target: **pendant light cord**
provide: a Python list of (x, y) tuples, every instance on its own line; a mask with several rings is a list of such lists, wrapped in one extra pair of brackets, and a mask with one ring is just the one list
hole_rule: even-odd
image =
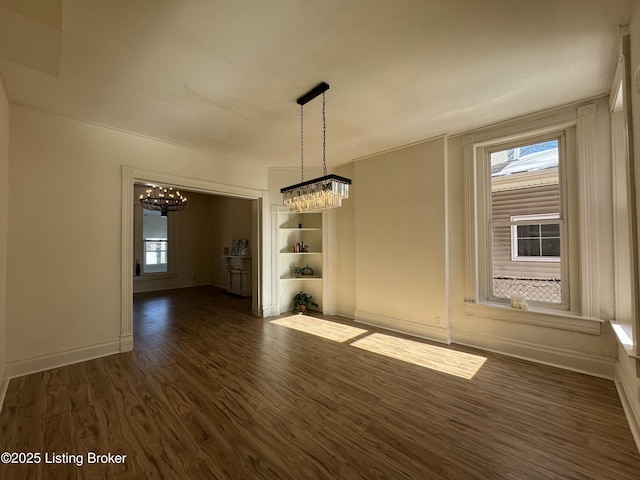
[(322, 106), (323, 110), (322, 109), (323, 123), (323, 151), (322, 155), (323, 159), (323, 166), (324, 176), (327, 176), (326, 155), (326, 99), (325, 92), (323, 92), (322, 95), (323, 102)]
[(302, 104), (300, 107), (300, 113), (301, 117), (300, 121), (301, 141), (301, 183), (304, 182), (304, 117), (303, 110), (304, 106)]

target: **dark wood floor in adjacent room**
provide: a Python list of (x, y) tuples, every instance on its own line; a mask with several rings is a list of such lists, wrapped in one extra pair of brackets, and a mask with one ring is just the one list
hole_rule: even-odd
[[(135, 351), (13, 379), (10, 383), (0, 419), (0, 451), (80, 454), (86, 459), (87, 452), (127, 454), (124, 465), (52, 464), (0, 465), (1, 479), (293, 479), (487, 479), (640, 479), (640, 459), (613, 382), (459, 346), (447, 348), (488, 358), (471, 380), (400, 361), (352, 346), (353, 341), (332, 341), (250, 316), (250, 301), (226, 296), (216, 289), (206, 287), (136, 295), (134, 302)], [(399, 335), (356, 324), (370, 332)], [(354, 325), (344, 319), (323, 317), (335, 322)]]

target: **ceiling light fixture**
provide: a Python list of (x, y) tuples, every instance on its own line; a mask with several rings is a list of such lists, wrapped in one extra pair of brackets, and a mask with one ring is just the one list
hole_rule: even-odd
[[(352, 180), (334, 174), (328, 175), (326, 163), (326, 105), (325, 92), (330, 88), (327, 83), (322, 82), (299, 98), (296, 102), (300, 105), (301, 145), (301, 183), (282, 188), (283, 200), (285, 205), (289, 206), (291, 212), (307, 212), (320, 211), (340, 207), (343, 199), (349, 198), (349, 186)], [(304, 181), (304, 105), (321, 94), (322, 94), (323, 143), (322, 147), (323, 169), (323, 176), (312, 180)]]
[(167, 216), (168, 211), (179, 211), (184, 209), (188, 200), (178, 190), (174, 191), (172, 187), (166, 188), (155, 186), (146, 190), (146, 195), (141, 193), (140, 198), (141, 205), (144, 209), (161, 211), (161, 216)]

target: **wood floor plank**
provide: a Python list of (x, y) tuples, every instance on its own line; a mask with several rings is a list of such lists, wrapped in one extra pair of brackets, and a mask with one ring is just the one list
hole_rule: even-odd
[[(640, 479), (640, 456), (633, 440), (613, 382), (461, 346), (445, 347), (441, 354), (458, 370), (468, 372), (458, 351), (487, 358), (473, 378), (466, 379), (362, 349), (351, 345), (373, 333), (409, 341), (388, 341), (383, 348), (411, 348), (411, 342), (432, 343), (358, 324), (366, 333), (338, 342), (251, 316), (249, 300), (227, 297), (214, 288), (201, 287), (134, 296), (134, 351), (10, 380), (0, 420), (0, 450), (80, 454), (86, 459), (89, 452), (128, 455), (123, 464), (0, 465), (0, 478), (63, 479), (267, 479), (443, 479), (458, 480), (543, 479), (618, 480)], [(352, 322), (340, 318), (321, 317), (336, 324), (321, 327), (334, 333)], [(438, 364), (438, 354), (430, 357), (428, 365)]]

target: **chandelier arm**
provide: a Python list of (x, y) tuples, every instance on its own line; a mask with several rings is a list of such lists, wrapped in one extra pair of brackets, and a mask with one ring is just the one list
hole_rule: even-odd
[(149, 210), (161, 211), (161, 216), (167, 216), (168, 211), (180, 211), (184, 209), (188, 200), (178, 191), (173, 192), (173, 188), (153, 187), (146, 190), (146, 196), (143, 194), (140, 195), (140, 202), (143, 208)]

